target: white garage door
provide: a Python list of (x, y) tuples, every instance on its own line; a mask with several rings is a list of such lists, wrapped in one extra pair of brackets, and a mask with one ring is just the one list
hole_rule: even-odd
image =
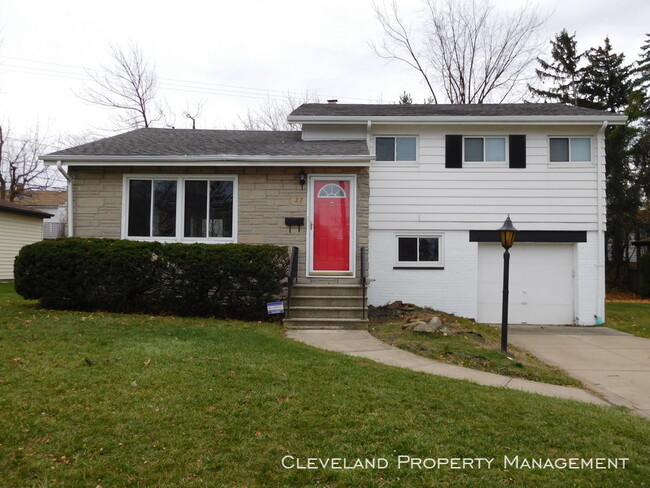
[[(574, 322), (574, 244), (539, 244), (517, 243), (510, 251), (509, 323), (548, 324), (570, 324)], [(478, 321), (488, 323), (500, 323), (502, 310), (503, 250), (500, 244), (480, 243), (478, 247), (479, 268), (478, 277)]]

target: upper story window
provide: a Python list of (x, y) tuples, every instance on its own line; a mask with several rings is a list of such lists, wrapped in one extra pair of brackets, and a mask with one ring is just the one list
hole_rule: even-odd
[(591, 138), (587, 137), (551, 137), (549, 140), (549, 158), (550, 162), (591, 162)]
[(221, 242), (233, 242), (235, 221), (235, 177), (224, 177), (199, 179), (183, 177), (133, 177), (126, 180), (125, 237), (130, 238), (172, 240), (178, 241), (187, 240), (194, 242), (202, 240)]
[(506, 162), (506, 137), (464, 137), (464, 162)]
[(376, 137), (376, 161), (416, 161), (416, 137), (412, 136), (408, 136), (404, 137)]

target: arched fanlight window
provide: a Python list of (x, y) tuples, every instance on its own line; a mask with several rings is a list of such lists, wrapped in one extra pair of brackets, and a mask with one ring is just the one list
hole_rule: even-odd
[(346, 198), (345, 190), (339, 185), (334, 183), (330, 183), (323, 186), (320, 190), (318, 194), (318, 198)]

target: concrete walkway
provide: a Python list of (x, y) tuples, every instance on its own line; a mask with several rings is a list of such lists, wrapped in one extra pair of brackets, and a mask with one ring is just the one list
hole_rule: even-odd
[(527, 350), (547, 363), (560, 367), (592, 389), (600, 394), (612, 404), (625, 406), (650, 419), (650, 340), (605, 327), (581, 327), (517, 325), (509, 327), (509, 342)]
[(448, 364), (425, 358), (391, 346), (375, 338), (366, 331), (358, 330), (287, 330), (286, 335), (291, 338), (313, 346), (328, 350), (366, 358), (389, 365), (406, 368), (435, 375), (467, 380), (483, 385), (510, 388), (543, 395), (581, 401), (601, 405), (607, 405), (608, 403), (592, 394), (580, 389), (547, 384), (509, 377)]

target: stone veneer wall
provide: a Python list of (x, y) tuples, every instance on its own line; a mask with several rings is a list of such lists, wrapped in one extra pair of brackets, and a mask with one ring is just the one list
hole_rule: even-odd
[[(302, 190), (297, 177), (300, 168), (276, 168), (272, 167), (258, 168), (243, 167), (221, 168), (205, 167), (189, 168), (175, 167), (167, 168), (154, 167), (114, 168), (78, 167), (71, 168), (74, 202), (74, 235), (81, 237), (96, 237), (121, 238), (123, 174), (128, 173), (153, 175), (176, 174), (238, 174), (238, 243), (271, 244), (300, 247), (300, 276), (305, 277), (306, 227), (289, 229), (284, 222), (285, 217), (307, 217), (307, 185)], [(368, 168), (304, 168), (310, 174), (357, 174), (357, 241), (356, 245), (357, 273), (359, 266), (358, 254), (360, 246), (368, 246), (368, 211), (369, 197)], [(293, 199), (301, 197), (303, 202), (297, 204)]]

